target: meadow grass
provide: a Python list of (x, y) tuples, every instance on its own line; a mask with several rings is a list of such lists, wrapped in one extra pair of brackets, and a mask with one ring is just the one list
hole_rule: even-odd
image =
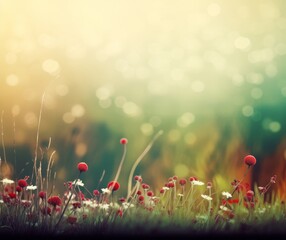
[[(261, 234), (265, 235), (281, 234), (285, 233), (285, 203), (276, 195), (268, 193), (272, 184), (276, 183), (276, 175), (272, 176), (264, 187), (256, 184), (253, 186), (243, 181), (250, 169), (255, 168), (256, 160), (254, 156), (250, 155), (245, 156), (241, 164), (245, 164), (245, 172), (241, 179), (232, 182), (228, 191), (217, 186), (213, 186), (212, 182), (202, 182), (199, 176), (190, 176), (186, 178), (180, 178), (171, 175), (160, 189), (154, 189), (148, 183), (144, 182), (143, 176), (134, 175), (135, 169), (143, 158), (148, 152), (154, 142), (163, 132), (159, 132), (153, 139), (134, 163), (129, 176), (127, 183), (119, 183), (118, 179), (125, 159), (128, 140), (124, 138), (120, 140), (124, 151), (115, 176), (107, 186), (101, 186), (97, 189), (87, 189), (81, 179), (84, 174), (88, 174), (88, 164), (80, 161), (73, 169), (78, 172), (78, 177), (74, 180), (63, 183), (66, 188), (63, 193), (55, 194), (54, 179), (52, 178), (53, 156), (54, 152), (50, 153), (49, 163), (46, 169), (42, 169), (41, 161), (35, 158), (31, 177), (27, 176), (21, 179), (14, 179), (2, 178), (0, 184), (0, 234), (39, 236), (107, 236), (151, 236), (155, 237), (164, 236), (214, 236), (231, 234), (248, 235)], [(122, 185), (127, 186), (126, 196), (122, 197), (117, 194)]]

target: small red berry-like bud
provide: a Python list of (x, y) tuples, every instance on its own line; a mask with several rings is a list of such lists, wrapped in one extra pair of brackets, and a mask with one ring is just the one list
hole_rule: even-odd
[(212, 183), (210, 182), (207, 183), (207, 188), (212, 188)]
[(175, 186), (174, 182), (169, 182), (167, 186), (169, 188), (174, 188)]
[(26, 187), (27, 185), (28, 187), (28, 184), (26, 180), (25, 179), (21, 179), (19, 180), (18, 181), (18, 186), (20, 186), (22, 188)]
[(250, 199), (251, 201), (254, 195), (254, 192), (252, 190), (248, 190), (250, 191), (247, 191), (246, 195), (248, 200), (250, 201)]
[(18, 193), (22, 191), (22, 188), (19, 186), (16, 187), (16, 192), (18, 192)]
[(160, 189), (160, 193), (162, 194), (166, 191), (164, 189)]
[(120, 184), (119, 183), (115, 181), (112, 181), (108, 183), (107, 188), (112, 191), (116, 191), (120, 188)]
[(174, 176), (171, 178), (175, 181), (179, 178), (176, 176)]
[(126, 199), (123, 197), (118, 200), (123, 203), (126, 202)]
[(86, 172), (88, 170), (88, 166), (85, 162), (82, 162), (78, 163), (77, 167), (80, 172)]
[(142, 193), (139, 189), (136, 194), (138, 195), (142, 195)]
[(179, 182), (180, 185), (183, 186), (187, 183), (186, 179), (180, 179)]
[(46, 214), (51, 215), (51, 208), (49, 207), (45, 207), (41, 208), (41, 211), (43, 215), (48, 215)]
[(147, 184), (143, 183), (142, 186), (143, 189), (147, 190), (151, 187)]
[(79, 202), (73, 202), (72, 204), (74, 209), (81, 208), (81, 203)]
[(190, 177), (189, 180), (190, 182), (199, 180), (195, 177)]
[(122, 217), (123, 215), (123, 211), (120, 209), (118, 209), (116, 213), (117, 216)]
[(61, 206), (62, 201), (61, 200), (59, 196), (51, 196), (50, 198), (49, 196), (48, 202), (49, 204), (55, 207), (57, 206)]
[(45, 199), (46, 197), (46, 192), (42, 191), (40, 191), (38, 195), (41, 199)]
[(12, 192), (10, 193), (8, 193), (8, 194), (11, 199), (15, 199), (16, 197), (16, 193)]
[(137, 175), (134, 177), (134, 179), (135, 181), (142, 182), (142, 177)]
[(127, 138), (121, 138), (120, 141), (121, 144), (124, 145), (128, 143), (128, 142)]
[(244, 162), (244, 163), (248, 165), (249, 167), (255, 165), (256, 163), (256, 158), (252, 155), (247, 155), (246, 157), (245, 155)]
[(77, 219), (77, 217), (75, 216), (68, 216), (67, 221), (68, 223), (72, 225), (72, 224), (76, 223)]
[(139, 203), (140, 202), (144, 201), (144, 196), (140, 195), (138, 198)]
[(151, 197), (155, 195), (154, 194), (152, 191), (148, 191), (147, 194), (147, 196)]
[(99, 190), (95, 189), (93, 192), (93, 195), (96, 196), (100, 195), (100, 194)]

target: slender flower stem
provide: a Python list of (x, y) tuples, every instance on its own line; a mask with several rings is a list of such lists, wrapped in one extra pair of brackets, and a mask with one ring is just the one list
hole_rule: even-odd
[(146, 155), (151, 148), (157, 138), (163, 134), (163, 132), (161, 129), (154, 137), (151, 141), (147, 146), (140, 156), (137, 158), (133, 165), (129, 175), (128, 184), (128, 191), (127, 196), (130, 196), (130, 194), (132, 187), (132, 179), (136, 168), (145, 155)]
[(62, 212), (58, 221), (56, 224), (54, 229), (56, 230), (61, 221), (64, 214), (68, 206), (73, 194), (74, 190), (76, 186), (77, 182), (79, 179), (81, 172), (79, 172), (79, 174), (76, 180), (75, 181), (75, 182), (72, 187), (69, 198), (65, 206), (63, 211)]

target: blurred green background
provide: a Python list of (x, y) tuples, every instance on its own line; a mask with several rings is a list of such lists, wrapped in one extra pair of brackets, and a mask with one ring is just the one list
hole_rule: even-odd
[[(129, 140), (126, 160), (120, 178), (123, 190), (132, 164), (159, 130), (165, 131), (136, 169), (136, 174), (141, 174), (144, 180), (156, 188), (165, 183), (168, 177), (175, 175), (182, 177), (197, 176), (204, 181), (213, 181), (228, 189), (233, 178), (240, 178), (245, 169), (241, 159), (247, 154), (254, 154), (258, 162), (248, 180), (265, 185), (273, 174), (277, 174), (279, 190), (284, 191), (286, 147), (285, 129), (286, 125), (286, 64), (286, 2), (282, 0), (242, 0), (238, 1), (224, 0), (151, 0), (109, 0), (105, 1), (89, 0), (76, 1), (68, 0), (0, 0), (0, 75), (1, 143), (2, 175), (10, 175), (18, 178), (30, 173), (34, 154), (42, 98), (45, 91), (39, 135), (39, 144), (44, 153), (50, 138), (52, 143), (47, 153), (38, 155), (44, 159), (49, 158), (51, 151), (56, 150), (54, 170), (61, 187), (65, 181), (74, 179), (77, 175), (76, 162), (86, 161), (91, 169), (82, 177), (89, 189), (95, 188), (103, 171), (105, 175), (102, 186), (114, 177), (123, 151), (119, 141), (122, 136)], [(10, 170), (4, 169), (4, 158), (11, 164)]]

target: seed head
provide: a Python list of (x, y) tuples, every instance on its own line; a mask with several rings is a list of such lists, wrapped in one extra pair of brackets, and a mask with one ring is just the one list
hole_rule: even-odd
[(139, 203), (140, 202), (144, 201), (144, 196), (142, 195), (141, 194), (138, 198)]
[(143, 182), (142, 187), (143, 189), (148, 190), (150, 187), (148, 184), (144, 183)]
[(134, 177), (134, 179), (135, 181), (142, 182), (142, 177), (137, 175)]
[(249, 167), (255, 165), (256, 163), (256, 158), (252, 155), (247, 155), (246, 157), (245, 155), (244, 162), (244, 163), (248, 165)]
[(100, 194), (99, 190), (95, 189), (93, 192), (93, 195), (96, 196), (100, 195)]
[(124, 145), (128, 143), (128, 142), (127, 138), (121, 138), (120, 141), (121, 144)]
[(151, 197), (155, 195), (154, 194), (153, 191), (148, 191), (147, 194), (147, 196)]
[(46, 214), (51, 215), (51, 208), (49, 207), (45, 207), (41, 208), (41, 211), (43, 215), (48, 215)]
[(180, 185), (183, 186), (187, 183), (187, 180), (185, 179), (180, 179), (179, 182)]
[(61, 206), (62, 201), (61, 200), (59, 196), (52, 196), (48, 199), (48, 203), (53, 206), (56, 207), (57, 206)]
[(88, 170), (88, 166), (85, 162), (82, 162), (78, 163), (77, 167), (80, 172), (86, 172)]
[(20, 186), (22, 188), (29, 186), (28, 185), (27, 181), (25, 179), (21, 179), (19, 180), (18, 181), (18, 186)]
[(120, 188), (120, 184), (116, 181), (112, 181), (108, 183), (107, 188), (112, 191), (116, 191)]
[(72, 224), (76, 223), (77, 219), (77, 217), (75, 216), (68, 216), (67, 221), (68, 223), (72, 225)]
[(41, 199), (45, 199), (46, 197), (46, 192), (42, 191), (40, 191), (38, 195)]

